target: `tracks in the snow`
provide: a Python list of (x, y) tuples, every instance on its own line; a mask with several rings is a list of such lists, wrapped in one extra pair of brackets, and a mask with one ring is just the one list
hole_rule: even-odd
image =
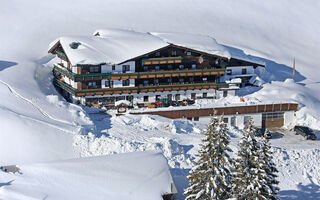
[[(81, 129), (82, 128), (70, 122), (56, 118), (51, 115), (31, 100), (23, 96), (17, 92), (14, 88), (4, 81), (0, 80), (0, 83), (6, 86), (11, 93), (18, 98), (26, 102), (35, 108), (45, 117), (55, 122), (61, 123), (68, 126), (76, 127), (79, 129)], [(64, 129), (56, 125), (46, 122), (42, 120), (36, 119), (33, 118), (16, 112), (7, 108), (2, 108), (0, 109), (5, 109), (21, 117), (26, 118), (30, 120), (36, 121), (58, 129), (65, 132), (70, 133), (75, 133), (69, 130), (65, 129)]]

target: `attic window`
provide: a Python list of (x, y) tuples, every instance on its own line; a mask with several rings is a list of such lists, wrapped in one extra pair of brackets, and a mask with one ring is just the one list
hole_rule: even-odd
[(75, 49), (77, 49), (81, 43), (79, 42), (74, 42), (70, 43), (69, 47), (70, 45), (70, 48)]

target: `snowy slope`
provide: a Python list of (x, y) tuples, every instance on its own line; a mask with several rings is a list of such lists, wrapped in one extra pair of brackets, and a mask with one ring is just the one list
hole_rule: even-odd
[[(219, 44), (224, 44), (231, 55), (246, 56), (245, 53), (252, 54), (249, 59), (259, 59), (265, 62), (269, 73), (266, 80), (275, 82), (267, 83), (263, 88), (247, 89), (241, 91), (247, 101), (266, 101), (290, 100), (298, 102), (302, 108), (297, 114), (298, 123), (304, 123), (318, 130), (319, 112), (319, 66), (317, 57), (320, 53), (320, 20), (319, 16), (320, 2), (316, 0), (301, 1), (297, 0), (268, 1), (246, 0), (240, 1), (234, 0), (220, 1), (203, 0), (199, 1), (185, 0), (156, 0), (151, 2), (146, 0), (89, 1), (81, 0), (76, 2), (69, 0), (45, 1), (33, 0), (27, 1), (13, 0), (0, 3), (0, 40), (0, 119), (1, 123), (0, 142), (0, 165), (32, 163), (70, 158), (151, 149), (162, 150), (167, 158), (181, 190), (186, 185), (185, 175), (197, 150), (200, 139), (199, 131), (205, 127), (205, 121), (197, 124), (180, 120), (169, 120), (149, 117), (133, 118), (129, 116), (118, 118), (89, 114), (90, 110), (66, 103), (58, 95), (52, 86), (50, 73), (52, 57), (47, 55), (48, 43), (63, 35), (90, 35), (96, 30), (110, 27), (129, 29), (145, 32), (177, 32), (208, 35), (216, 39)], [(319, 175), (318, 140), (306, 150), (302, 147), (309, 145), (298, 139), (299, 147), (296, 151), (280, 145), (277, 163), (281, 171), (280, 182), (284, 199), (292, 199), (291, 194), (298, 199), (305, 199), (302, 191), (309, 185), (308, 196), (319, 198), (316, 192), (319, 187)], [(296, 75), (294, 81), (284, 79), (291, 78), (291, 67), (294, 56), (296, 60)], [(7, 188), (0, 183), (0, 192)], [(283, 138), (278, 144), (283, 144), (287, 138)], [(227, 99), (227, 101), (235, 102), (239, 99)], [(294, 142), (290, 147), (296, 147)]]
[(147, 152), (141, 152), (137, 153), (131, 153), (108, 156), (85, 158), (60, 161), (19, 166), (21, 173), (10, 174), (0, 171), (0, 183), (8, 183), (6, 187), (0, 191), (0, 199), (5, 199), (9, 200), (18, 199), (96, 199), (123, 200), (133, 199), (148, 200), (162, 200), (162, 195), (172, 193), (172, 178), (170, 174), (167, 162), (161, 153)]

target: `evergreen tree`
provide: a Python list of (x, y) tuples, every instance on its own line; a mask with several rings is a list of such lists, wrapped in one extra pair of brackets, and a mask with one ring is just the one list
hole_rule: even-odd
[(255, 139), (255, 135), (256, 129), (252, 125), (252, 119), (244, 132), (244, 135), (239, 143), (238, 159), (236, 160), (234, 177), (233, 182), (233, 189), (234, 197), (240, 200), (260, 200), (269, 199), (265, 195), (266, 191), (269, 191), (268, 185), (266, 179), (266, 173), (263, 167), (262, 156), (260, 155), (261, 151), (261, 144)]
[(278, 171), (273, 161), (272, 160), (272, 152), (270, 151), (270, 147), (269, 143), (267, 139), (263, 139), (263, 141), (261, 149), (261, 154), (263, 163), (262, 167), (266, 174), (266, 183), (268, 187), (265, 188), (263, 194), (268, 199), (275, 200), (279, 199), (277, 196), (278, 190), (279, 192), (279, 187), (277, 187), (279, 181), (276, 180), (277, 176), (276, 174)]
[(222, 118), (219, 119), (213, 118), (204, 133), (205, 137), (200, 145), (200, 149), (197, 155), (198, 159), (194, 168), (190, 172), (187, 178), (189, 181), (189, 187), (184, 191), (187, 196), (186, 200), (203, 200), (226, 199), (230, 197), (231, 191), (231, 175), (232, 161), (228, 153), (232, 151), (228, 146), (230, 142), (230, 138), (227, 132), (226, 124), (222, 120)]

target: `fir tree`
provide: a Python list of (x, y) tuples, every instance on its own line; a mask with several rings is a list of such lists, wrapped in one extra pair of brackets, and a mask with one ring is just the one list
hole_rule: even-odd
[(265, 195), (266, 191), (269, 191), (268, 185), (266, 179), (266, 173), (263, 167), (262, 156), (260, 155), (261, 151), (261, 144), (254, 138), (256, 129), (252, 125), (252, 121), (250, 121), (239, 144), (238, 159), (236, 160), (234, 177), (233, 182), (233, 187), (234, 197), (240, 200), (260, 200), (269, 199)]
[(197, 155), (198, 159), (194, 168), (190, 172), (187, 178), (189, 181), (189, 187), (184, 191), (187, 196), (186, 200), (203, 200), (226, 199), (230, 197), (231, 192), (231, 175), (232, 161), (228, 153), (232, 151), (228, 146), (230, 142), (230, 139), (227, 133), (227, 129), (225, 124), (222, 120), (222, 118), (219, 119), (213, 118), (204, 133), (205, 137), (200, 145), (200, 149)]
[(278, 171), (273, 161), (272, 160), (272, 152), (271, 152), (269, 143), (267, 139), (263, 139), (263, 142), (261, 148), (261, 154), (263, 163), (262, 168), (265, 172), (266, 174), (266, 183), (268, 187), (265, 188), (263, 192), (263, 195), (268, 199), (275, 200), (279, 199), (277, 196), (279, 189), (277, 186), (279, 182), (279, 181), (276, 180), (277, 176), (276, 174)]

